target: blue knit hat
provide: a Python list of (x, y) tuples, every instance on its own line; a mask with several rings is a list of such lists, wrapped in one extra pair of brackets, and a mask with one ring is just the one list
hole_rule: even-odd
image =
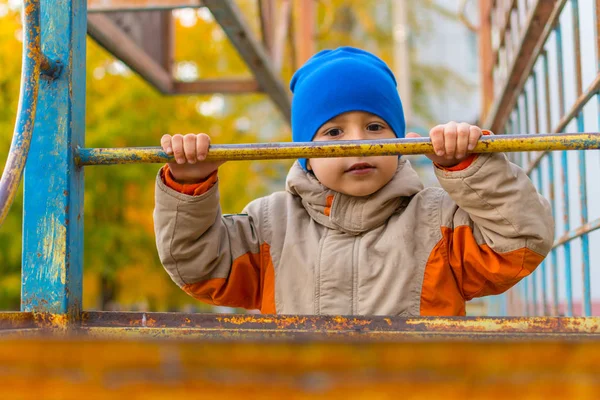
[[(292, 77), (290, 88), (293, 93), (292, 108), (292, 138), (294, 142), (311, 142), (320, 127), (329, 120), (341, 114), (352, 111), (362, 111), (371, 113), (381, 118), (389, 125), (397, 137), (401, 138), (405, 136), (405, 120), (395, 78), (391, 70), (380, 58), (366, 51), (351, 47), (341, 47), (334, 50), (324, 50), (316, 54), (303, 65)], [(299, 159), (301, 165), (306, 171), (306, 159)]]

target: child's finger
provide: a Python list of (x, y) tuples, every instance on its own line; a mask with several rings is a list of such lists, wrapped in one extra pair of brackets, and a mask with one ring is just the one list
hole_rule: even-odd
[(431, 129), (430, 133), (430, 137), (434, 150), (435, 154), (438, 156), (442, 156), (445, 154), (444, 137), (444, 125), (439, 125)]
[(198, 136), (197, 134), (196, 147), (197, 159), (201, 161), (202, 161), (206, 158), (208, 151), (210, 143), (210, 138), (208, 135), (204, 134), (199, 134)]
[(444, 128), (444, 134), (445, 156), (448, 160), (449, 159), (455, 158), (456, 145), (457, 141), (457, 126), (455, 122), (451, 122), (446, 124)]
[(471, 151), (474, 149), (478, 141), (482, 135), (482, 131), (479, 127), (475, 126), (470, 126), (469, 141), (468, 149)]
[(185, 157), (188, 163), (192, 164), (196, 163), (197, 159), (196, 152), (196, 134), (186, 134), (183, 139), (184, 143), (184, 149)]
[(461, 159), (466, 156), (468, 149), (469, 140), (470, 136), (470, 124), (464, 123), (460, 123), (457, 127), (457, 135), (456, 154), (456, 158)]
[(173, 153), (171, 141), (171, 136), (167, 134), (166, 134), (162, 136), (161, 141), (161, 146), (163, 150), (164, 151), (169, 155), (171, 155)]
[(183, 137), (181, 134), (177, 134), (172, 137), (172, 138), (171, 142), (174, 156), (177, 163), (178, 164), (185, 164), (186, 161), (185, 156), (183, 142)]

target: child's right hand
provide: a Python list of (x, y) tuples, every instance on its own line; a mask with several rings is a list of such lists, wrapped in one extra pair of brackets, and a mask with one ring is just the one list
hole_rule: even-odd
[(204, 161), (207, 155), (210, 143), (210, 139), (208, 135), (204, 134), (187, 134), (184, 136), (179, 133), (174, 135), (164, 135), (161, 139), (161, 148), (169, 155), (174, 155), (176, 163), (168, 163), (169, 168), (174, 179), (180, 183), (196, 183), (204, 180), (226, 161)]

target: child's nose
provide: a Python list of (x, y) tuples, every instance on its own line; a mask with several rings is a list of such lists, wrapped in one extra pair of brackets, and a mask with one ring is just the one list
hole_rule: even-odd
[(347, 136), (347, 140), (363, 140), (368, 139), (367, 133), (366, 130), (362, 129), (362, 127), (353, 127), (350, 131), (348, 135)]

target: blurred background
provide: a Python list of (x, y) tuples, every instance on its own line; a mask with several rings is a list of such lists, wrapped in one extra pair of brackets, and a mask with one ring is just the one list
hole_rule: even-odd
[[(407, 115), (408, 129), (426, 135), (431, 126), (451, 120), (478, 123), (480, 106), (477, 36), (468, 21), (478, 22), (477, 1), (437, 0), (411, 1), (375, 0), (324, 0), (315, 2), (317, 21), (314, 35), (316, 50), (348, 45), (364, 48), (380, 56), (396, 72)], [(85, 231), (83, 309), (89, 310), (198, 311), (234, 311), (205, 305), (185, 295), (169, 278), (160, 264), (155, 247), (152, 216), (155, 178), (159, 165), (88, 167), (85, 172)], [(262, 94), (164, 96), (88, 37), (87, 46), (87, 72), (86, 147), (156, 146), (164, 133), (206, 132), (217, 143), (242, 143), (291, 140), (289, 128), (272, 101)], [(175, 48), (172, 68), (176, 78), (183, 82), (216, 77), (251, 77), (251, 73), (208, 9), (174, 9)], [(18, 102), (22, 50), (21, 1), (0, 0), (0, 160), (7, 159)], [(225, 213), (237, 213), (252, 199), (282, 189), (291, 161), (274, 162), (231, 162), (221, 168), (222, 207)], [(19, 310), (20, 290), (22, 192), (0, 230), (0, 310)], [(237, 4), (255, 32), (260, 33), (258, 8), (255, 0), (238, 0)], [(411, 157), (426, 185), (436, 185), (430, 163), (421, 156)], [(293, 53), (282, 57), (281, 74), (286, 85), (294, 70)], [(471, 313), (477, 313), (477, 303), (471, 305)]]

